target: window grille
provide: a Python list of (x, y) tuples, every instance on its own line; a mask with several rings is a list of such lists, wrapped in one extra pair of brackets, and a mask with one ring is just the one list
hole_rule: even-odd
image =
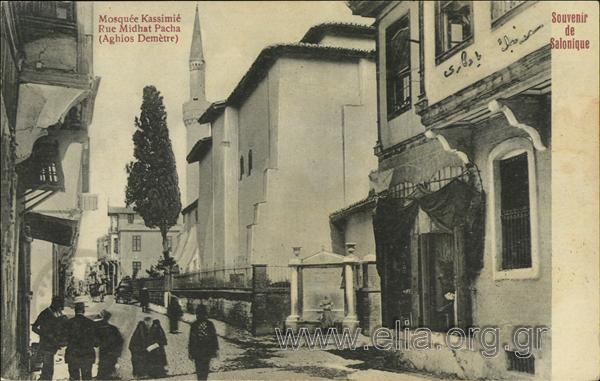
[(526, 373), (535, 374), (535, 359), (533, 355), (531, 355), (528, 357), (519, 357), (515, 351), (505, 351), (507, 356), (507, 363), (508, 361), (507, 369), (509, 370)]
[(25, 189), (36, 190), (49, 190), (54, 191), (64, 189), (64, 176), (58, 149), (58, 142), (46, 139), (42, 139), (35, 143), (31, 156), (19, 166), (19, 174), (22, 179), (22, 183)]
[(403, 182), (395, 185), (390, 188), (390, 196), (393, 198), (399, 199), (406, 198), (413, 192), (416, 187), (413, 183), (409, 182)]
[(502, 229), (502, 269), (509, 269), (528, 268), (532, 266), (531, 245), (530, 208), (527, 152), (500, 161), (500, 180), (501, 206), (500, 217)]
[(458, 166), (449, 166), (443, 168), (437, 172), (427, 181), (420, 184), (415, 184), (406, 181), (401, 183), (398, 183), (390, 187), (389, 192), (390, 197), (395, 198), (403, 199), (407, 198), (415, 191), (418, 186), (420, 186), (429, 191), (436, 191), (442, 188), (455, 179), (459, 179), (463, 181), (468, 181), (469, 176), (469, 172), (462, 167)]
[(79, 208), (83, 211), (90, 211), (97, 210), (98, 206), (98, 196), (95, 194), (84, 193), (80, 193), (79, 196)]

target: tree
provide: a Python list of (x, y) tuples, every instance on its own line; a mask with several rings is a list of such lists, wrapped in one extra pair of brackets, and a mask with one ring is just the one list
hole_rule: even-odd
[(146, 86), (143, 90), (143, 97), (140, 116), (135, 118), (136, 131), (133, 135), (134, 151), (134, 160), (127, 165), (128, 180), (126, 190), (126, 203), (128, 207), (132, 207), (143, 219), (146, 226), (150, 228), (159, 228), (162, 238), (162, 249), (164, 261), (169, 264), (170, 270), (176, 262), (170, 256), (167, 234), (170, 228), (176, 224), (181, 208), (181, 204), (176, 165), (166, 121), (167, 115), (160, 92), (153, 86)]
[(176, 261), (170, 256), (167, 258), (159, 258), (156, 264), (151, 266), (149, 270), (146, 270), (146, 272), (150, 278), (162, 278), (165, 273), (178, 273), (177, 268)]

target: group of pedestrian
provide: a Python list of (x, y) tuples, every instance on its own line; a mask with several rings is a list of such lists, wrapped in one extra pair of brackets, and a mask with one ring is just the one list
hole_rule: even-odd
[[(74, 306), (75, 316), (69, 320), (63, 313), (64, 301), (61, 297), (54, 297), (50, 306), (40, 314), (32, 326), (33, 331), (40, 336), (39, 353), (43, 363), (40, 380), (52, 380), (54, 371), (54, 356), (60, 348), (66, 346), (65, 361), (68, 366), (70, 380), (92, 380), (92, 367), (96, 359), (95, 347), (98, 348), (99, 358), (97, 380), (118, 380), (116, 366), (122, 352), (123, 338), (118, 328), (110, 323), (111, 313), (105, 310), (101, 311), (98, 320), (94, 321), (85, 316), (85, 304), (77, 301)], [(159, 320), (146, 317), (138, 323), (129, 343), (134, 377), (160, 378), (166, 376), (167, 357), (166, 352), (167, 338)], [(219, 346), (214, 324), (208, 320), (207, 308), (203, 305), (199, 305), (196, 311), (196, 321), (191, 324), (188, 345), (188, 358), (194, 362), (198, 380), (207, 380), (210, 362), (217, 355)], [(174, 296), (170, 301), (168, 309), (171, 333), (178, 333), (178, 320), (184, 314), (177, 300)]]
[(54, 371), (54, 356), (59, 349), (66, 346), (65, 358), (68, 368), (70, 380), (92, 380), (92, 367), (96, 359), (95, 347), (99, 347), (98, 379), (107, 380), (116, 379), (116, 363), (121, 354), (123, 339), (117, 327), (109, 324), (110, 314), (107, 310), (101, 312), (99, 321), (94, 321), (85, 316), (85, 304), (77, 301), (74, 306), (75, 316), (69, 320), (62, 312), (64, 308), (64, 300), (58, 296), (53, 298), (50, 307), (42, 311), (32, 326), (32, 330), (40, 336), (39, 350), (42, 363), (42, 371), (39, 380), (52, 380)]

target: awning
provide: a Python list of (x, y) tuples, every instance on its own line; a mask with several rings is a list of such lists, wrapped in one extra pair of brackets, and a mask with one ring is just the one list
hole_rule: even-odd
[(65, 246), (70, 246), (73, 244), (78, 228), (78, 220), (66, 219), (33, 212), (30, 212), (25, 215), (25, 222), (30, 228), (30, 233), (32, 238), (54, 243)]
[(402, 199), (388, 198), (381, 198), (377, 200), (376, 210), (373, 220), (374, 233), (377, 246), (377, 266), (379, 274), (383, 274), (383, 266), (391, 261), (410, 261), (411, 228), (412, 228), (419, 209), (423, 210), (436, 224), (450, 231), (459, 226), (464, 229), (465, 239), (464, 254), (466, 258), (467, 272), (472, 276), (481, 269), (483, 264), (483, 238), (484, 234), (483, 195), (474, 187), (457, 178), (436, 192), (429, 192), (419, 189), (409, 197), (413, 200), (407, 206)]

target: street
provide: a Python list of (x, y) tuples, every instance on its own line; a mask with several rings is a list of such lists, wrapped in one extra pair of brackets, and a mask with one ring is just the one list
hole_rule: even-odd
[[(328, 379), (351, 380), (375, 379), (382, 380), (432, 380), (436, 378), (413, 373), (399, 373), (381, 370), (383, 366), (382, 356), (377, 354), (375, 350), (365, 351), (309, 350), (305, 348), (297, 350), (281, 350), (274, 337), (253, 337), (246, 332), (238, 330), (222, 322), (213, 320), (219, 336), (219, 357), (212, 362), (209, 379), (220, 380), (248, 379), (257, 380), (263, 379), (294, 380), (324, 380)], [(133, 380), (130, 352), (127, 347), (131, 336), (138, 322), (147, 316), (160, 320), (161, 324), (167, 333), (168, 344), (166, 348), (168, 363), (168, 373), (167, 380), (195, 380), (194, 366), (187, 356), (187, 343), (189, 332), (189, 323), (180, 322), (180, 334), (168, 334), (168, 320), (166, 316), (158, 312), (162, 310), (161, 306), (152, 305), (153, 312), (143, 313), (137, 304), (117, 304), (110, 295), (103, 303), (90, 302), (86, 309), (86, 315), (91, 317), (106, 308), (112, 315), (110, 323), (118, 327), (125, 341), (118, 371), (123, 380)], [(56, 360), (54, 380), (68, 380), (67, 367), (62, 358), (65, 349), (60, 350)], [(68, 309), (64, 312), (70, 317), (74, 313)], [(92, 373), (96, 375), (96, 365)]]

